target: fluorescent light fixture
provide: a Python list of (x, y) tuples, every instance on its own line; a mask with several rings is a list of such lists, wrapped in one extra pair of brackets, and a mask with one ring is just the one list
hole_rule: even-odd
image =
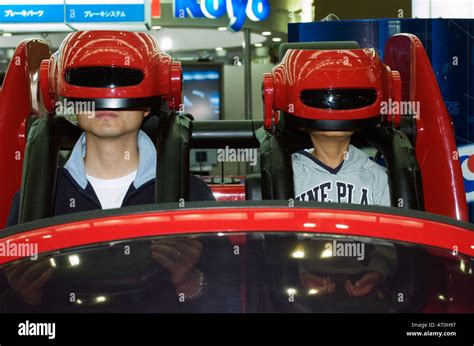
[(151, 27), (153, 28), (151, 29), (158, 30), (162, 29), (162, 26), (156, 25)]
[(12, 35), (12, 33), (8, 33), (6, 32), (1, 34), (3, 35), (1, 36), (6, 37), (11, 37)]
[(263, 44), (261, 43), (256, 43), (254, 46), (258, 48), (263, 46)]
[(281, 42), (282, 40), (282, 39), (278, 37), (276, 37), (272, 38), (272, 41), (275, 42)]
[(223, 51), (223, 47), (216, 47), (215, 50), (218, 51)]
[(227, 27), (218, 27), (218, 29), (216, 30), (221, 31), (227, 31), (228, 30)]
[(272, 33), (269, 31), (265, 31), (261, 33), (263, 34), (261, 35), (266, 36), (271, 36)]

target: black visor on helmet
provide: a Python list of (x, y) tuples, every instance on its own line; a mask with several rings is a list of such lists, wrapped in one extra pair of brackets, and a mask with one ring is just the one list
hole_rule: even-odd
[(315, 89), (303, 90), (300, 96), (303, 103), (307, 106), (314, 108), (329, 110), (345, 110), (362, 108), (373, 104), (377, 98), (377, 93), (375, 89), (356, 89), (348, 88), (346, 89)]
[(308, 129), (323, 131), (357, 131), (363, 129), (370, 128), (379, 125), (382, 119), (382, 118), (379, 114), (369, 118), (350, 120), (330, 120), (312, 119), (302, 118), (286, 112), (285, 111), (282, 120), (283, 126), (292, 130), (293, 131)]
[(139, 84), (143, 81), (144, 75), (141, 70), (130, 68), (107, 66), (95, 66), (93, 67), (80, 67), (68, 69), (65, 73), (65, 80), (72, 85), (84, 87), (109, 88), (131, 86)]

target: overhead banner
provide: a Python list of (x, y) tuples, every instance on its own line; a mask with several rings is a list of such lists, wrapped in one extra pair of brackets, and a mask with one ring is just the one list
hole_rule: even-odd
[(262, 21), (268, 18), (270, 11), (269, 0), (182, 0), (174, 0), (174, 17), (179, 18), (208, 18), (210, 19), (219, 18), (227, 14), (230, 22), (229, 27), (234, 31), (239, 31), (243, 26), (247, 17), (253, 21)]
[(146, 20), (146, 15), (145, 0), (65, 0), (66, 8), (66, 21), (69, 23), (112, 23), (123, 22), (130, 23), (137, 22), (144, 23)]
[(27, 23), (63, 23), (65, 19), (64, 10), (64, 0), (0, 0), (0, 23), (10, 24)]

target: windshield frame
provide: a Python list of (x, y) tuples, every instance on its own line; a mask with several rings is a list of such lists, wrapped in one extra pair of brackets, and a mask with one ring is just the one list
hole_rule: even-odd
[(14, 226), (6, 227), (0, 230), (0, 239), (13, 235), (31, 230), (68, 223), (116, 216), (120, 216), (140, 214), (149, 212), (186, 211), (209, 209), (232, 208), (263, 208), (267, 207), (284, 208), (311, 208), (325, 210), (342, 210), (380, 213), (436, 222), (463, 228), (474, 232), (474, 224), (457, 220), (447, 216), (409, 209), (374, 205), (347, 204), (341, 203), (328, 203), (309, 201), (302, 202), (294, 200), (293, 207), (289, 206), (289, 201), (283, 200), (264, 200), (260, 201), (211, 201), (185, 202), (185, 207), (181, 207), (176, 203), (147, 204), (135, 206), (129, 206), (113, 209), (99, 209), (56, 216), (19, 224)]
[[(181, 208), (175, 203), (167, 204), (134, 206), (117, 209), (88, 211), (39, 220), (7, 228), (0, 232), (0, 242), (23, 243), (30, 241), (41, 245), (39, 254), (66, 248), (97, 244), (109, 241), (139, 238), (144, 237), (186, 234), (237, 233), (247, 233), (267, 231), (335, 234), (383, 239), (436, 247), (451, 250), (455, 245), (463, 255), (474, 257), (474, 225), (458, 221), (447, 217), (411, 210), (387, 207), (334, 204), (311, 202), (294, 202), (294, 206), (289, 206), (287, 201), (246, 201), (242, 202), (202, 202), (186, 203), (186, 208)], [(21, 256), (13, 257), (1, 256), (0, 265), (22, 258)], [(352, 225), (344, 229), (337, 229), (339, 224), (333, 220)], [(275, 223), (270, 216), (274, 213), (283, 213)], [(255, 218), (256, 213), (271, 213), (262, 219)], [(196, 215), (196, 219), (186, 218), (180, 220), (177, 216), (190, 215)], [(241, 215), (241, 219), (228, 219), (230, 214)], [(375, 227), (360, 227), (367, 224)], [(307, 223), (313, 224), (315, 220), (314, 226), (308, 227)], [(156, 227), (160, 222), (163, 227)], [(126, 221), (121, 223), (117, 220)]]

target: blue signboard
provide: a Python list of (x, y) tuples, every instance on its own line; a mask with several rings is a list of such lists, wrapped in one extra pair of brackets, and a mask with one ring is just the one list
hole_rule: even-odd
[(56, 23), (64, 23), (65, 21), (71, 23), (114, 23), (118, 22), (135, 23), (135, 22), (142, 23), (146, 22), (146, 15), (145, 0), (99, 0), (95, 1), (91, 0), (44, 0), (40, 1), (24, 0), (0, 0), (0, 23), (6, 24)]
[(91, 1), (83, 0), (66, 0), (66, 21), (69, 23), (95, 23), (138, 22), (142, 23), (146, 21), (145, 10), (145, 1), (116, 1), (99, 1), (92, 3)]
[(289, 42), (329, 41), (356, 40), (363, 47), (374, 47), (383, 57), (383, 50), (386, 42), (390, 36), (399, 33), (410, 33), (416, 35), (422, 42), (430, 59), (439, 86), (448, 111), (453, 119), (456, 137), (470, 214), (470, 220), (474, 223), (474, 95), (473, 84), (469, 81), (474, 78), (474, 20), (466, 19), (376, 19), (372, 20), (350, 20), (296, 24), (289, 24)]
[(35, 4), (35, 2), (29, 1), (22, 1), (2, 0), (0, 3), (0, 23), (8, 24), (25, 23), (64, 23), (64, 5), (63, 0), (49, 0), (37, 1), (41, 4)]
[(270, 11), (269, 0), (181, 0), (174, 0), (174, 17), (179, 18), (207, 18), (212, 19), (221, 17), (227, 14), (230, 22), (229, 27), (234, 31), (239, 31), (243, 26), (247, 17), (253, 21), (262, 21), (268, 18)]

